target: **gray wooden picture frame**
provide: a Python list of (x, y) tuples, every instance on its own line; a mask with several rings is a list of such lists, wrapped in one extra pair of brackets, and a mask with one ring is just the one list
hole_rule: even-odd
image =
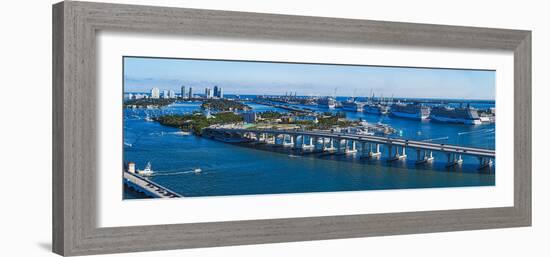
[[(389, 22), (206, 10), (67, 1), (53, 5), (53, 252), (63, 255), (79, 255), (267, 243), (452, 231), (527, 226), (531, 225), (531, 31)], [(178, 34), (182, 35), (228, 37), (245, 39), (358, 44), (374, 44), (510, 51), (514, 53), (514, 207), (508, 207), (374, 214), (220, 222), (101, 228), (96, 225), (97, 156), (96, 141), (96, 33), (102, 30)]]

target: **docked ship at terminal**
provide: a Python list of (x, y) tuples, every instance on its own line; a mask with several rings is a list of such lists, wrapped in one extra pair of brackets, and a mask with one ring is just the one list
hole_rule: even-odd
[(368, 98), (350, 97), (343, 100), (337, 100), (337, 97), (323, 96), (325, 97), (312, 97), (296, 96), (295, 94), (282, 97), (272, 97), (260, 96), (256, 99), (260, 99), (265, 103), (276, 103), (278, 107), (283, 107), (292, 110), (313, 110), (307, 106), (314, 106), (331, 111), (339, 111), (354, 112), (381, 115), (390, 115), (394, 117), (438, 122), (477, 125), (495, 122), (495, 107), (479, 108), (473, 108), (467, 100), (442, 100), (434, 99), (414, 100), (387, 98), (375, 98), (374, 95)]
[(356, 99), (354, 98), (349, 98), (349, 99), (343, 102), (342, 103), (342, 109), (346, 111), (363, 112), (365, 105), (365, 103), (356, 101)]
[[(343, 111), (356, 112), (362, 112), (381, 115), (390, 115), (395, 117), (412, 119), (427, 120), (437, 122), (456, 123), (472, 125), (478, 125), (486, 123), (495, 123), (495, 107), (485, 108), (477, 108), (471, 107), (469, 103), (460, 102), (457, 106), (453, 106), (448, 103), (421, 103), (413, 101), (400, 101), (394, 102), (393, 100), (385, 101), (375, 101), (371, 97), (364, 102), (358, 101), (357, 98), (348, 98), (347, 100), (341, 101), (340, 106)], [(325, 97), (317, 103), (320, 107), (325, 105)], [(338, 106), (337, 102), (333, 105)]]
[(322, 107), (330, 109), (334, 109), (336, 106), (336, 100), (332, 97), (325, 97), (317, 99), (317, 104)]
[[(478, 125), (483, 123), (478, 112), (478, 110), (469, 107), (464, 107), (454, 108), (446, 106), (437, 106), (431, 109), (431, 116), (430, 114), (431, 119), (435, 121), (455, 123), (461, 123), (465, 124)], [(488, 118), (485, 122), (492, 122)]]
[(398, 117), (417, 119), (424, 120), (424, 119), (428, 119), (430, 115), (430, 109), (429, 107), (417, 104), (403, 104), (399, 103), (391, 106), (391, 114)]

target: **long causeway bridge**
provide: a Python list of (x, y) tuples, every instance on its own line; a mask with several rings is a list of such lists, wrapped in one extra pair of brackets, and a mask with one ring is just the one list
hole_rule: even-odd
[(217, 128), (205, 128), (202, 135), (224, 142), (254, 142), (277, 145), (320, 152), (326, 152), (348, 154), (358, 154), (363, 158), (379, 158), (383, 155), (379, 147), (384, 146), (387, 150), (387, 162), (402, 160), (407, 158), (406, 149), (414, 149), (416, 152), (416, 163), (419, 164), (433, 161), (434, 157), (433, 152), (439, 152), (446, 155), (447, 166), (461, 165), (463, 161), (462, 156), (469, 156), (477, 157), (479, 161), (479, 168), (481, 169), (492, 166), (495, 158), (495, 150), (446, 144), (440, 144), (429, 142), (369, 135), (364, 135), (324, 131), (312, 131), (261, 129)]

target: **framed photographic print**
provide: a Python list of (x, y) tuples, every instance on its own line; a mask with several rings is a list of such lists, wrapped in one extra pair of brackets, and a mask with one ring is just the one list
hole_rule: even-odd
[(531, 31), (295, 16), (67, 1), (53, 6), (53, 124), (54, 130), (53, 187), (53, 249), (60, 255), (78, 255), (389, 235), (526, 226), (531, 225)]

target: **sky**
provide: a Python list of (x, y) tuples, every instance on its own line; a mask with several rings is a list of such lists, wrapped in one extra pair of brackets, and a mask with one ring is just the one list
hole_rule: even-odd
[(162, 90), (174, 90), (179, 93), (181, 86), (192, 87), (194, 93), (204, 93), (204, 88), (218, 86), (223, 88), (224, 94), (255, 95), (283, 95), (287, 92), (295, 92), (301, 96), (350, 96), (359, 97), (370, 96), (372, 91), (376, 96), (415, 98), (439, 98), (495, 100), (495, 71), (421, 68), (311, 64), (206, 60), (152, 58), (124, 57), (124, 92), (149, 92), (151, 88), (156, 87)]

